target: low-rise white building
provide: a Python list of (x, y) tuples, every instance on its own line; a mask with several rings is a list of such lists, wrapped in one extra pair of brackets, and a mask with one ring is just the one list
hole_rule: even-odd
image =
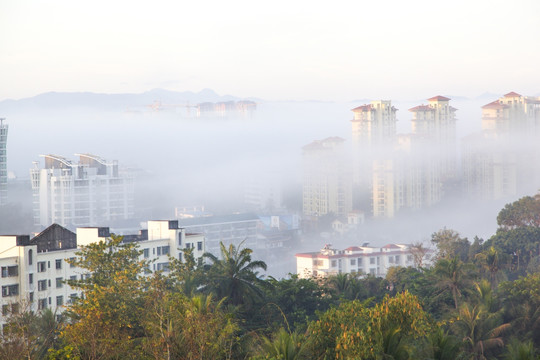
[[(69, 264), (66, 260), (75, 258), (80, 247), (108, 238), (111, 234), (108, 227), (94, 227), (78, 228), (75, 233), (57, 224), (53, 224), (32, 239), (27, 235), (0, 236), (0, 267), (1, 271), (0, 284), (2, 290), (0, 324), (4, 324), (7, 315), (14, 311), (38, 311), (49, 307), (54, 312), (61, 313), (72, 298), (78, 296), (78, 292), (67, 284), (68, 279), (77, 280), (86, 276), (84, 270)], [(168, 271), (169, 256), (182, 259), (182, 249), (193, 248), (195, 258), (201, 257), (205, 251), (204, 235), (191, 233), (178, 226), (178, 221), (148, 221), (148, 228), (140, 231), (139, 235), (126, 235), (123, 242), (137, 242), (142, 253), (140, 257), (149, 260), (149, 274), (153, 271)]]
[(381, 277), (385, 276), (389, 268), (395, 266), (414, 266), (414, 259), (409, 246), (401, 244), (390, 244), (382, 247), (356, 246), (352, 246), (343, 250), (333, 249), (331, 245), (327, 245), (318, 252), (296, 254), (297, 268), (297, 273), (300, 278), (319, 277), (325, 277), (342, 273), (346, 273), (362, 275), (368, 274)]

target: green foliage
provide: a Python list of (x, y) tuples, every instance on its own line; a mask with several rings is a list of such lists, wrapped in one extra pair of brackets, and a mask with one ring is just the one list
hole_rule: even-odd
[(321, 315), (320, 319), (310, 325), (309, 330), (312, 355), (317, 358), (342, 359), (359, 358), (363, 359), (390, 358), (394, 357), (406, 359), (412, 352), (405, 344), (411, 344), (427, 335), (429, 327), (428, 316), (420, 306), (417, 297), (405, 292), (394, 297), (386, 296), (383, 301), (370, 308), (358, 301), (344, 302), (338, 308), (334, 308)]
[(467, 238), (461, 238), (459, 233), (453, 230), (444, 228), (432, 234), (431, 241), (437, 248), (438, 252), (437, 255), (437, 259), (452, 259), (456, 257), (465, 262), (468, 258), (470, 244)]
[(497, 223), (501, 229), (508, 230), (515, 229), (521, 227), (526, 227), (531, 226), (536, 227), (540, 227), (540, 199), (539, 195), (533, 196), (535, 197), (527, 196), (522, 198), (510, 204), (506, 204), (504, 208), (499, 213), (497, 217)]
[(204, 286), (206, 292), (215, 294), (217, 298), (226, 298), (227, 304), (250, 306), (257, 302), (261, 301), (263, 297), (263, 292), (261, 288), (265, 285), (264, 280), (260, 279), (256, 270), (261, 269), (266, 270), (266, 264), (262, 261), (252, 261), (251, 256), (252, 250), (247, 248), (237, 247), (231, 244), (227, 249), (223, 243), (220, 243), (221, 255), (221, 259), (210, 253), (205, 253), (204, 257), (210, 260), (211, 264), (208, 269), (206, 282)]
[(142, 294), (146, 286), (146, 280), (141, 276), (147, 264), (139, 259), (141, 252), (137, 248), (137, 244), (131, 243), (122, 243), (122, 237), (113, 235), (110, 239), (90, 244), (81, 248), (76, 259), (69, 262), (87, 272), (87, 276), (80, 280), (70, 280), (69, 285), (82, 291), (82, 296), (74, 301), (66, 313), (70, 320), (61, 333), (62, 340), (74, 347), (74, 353), (82, 358), (95, 359), (113, 359), (121, 356), (127, 358), (134, 358), (139, 351), (139, 344), (143, 335), (143, 331), (140, 314), (144, 311)]
[(278, 360), (294, 360), (309, 359), (307, 352), (308, 343), (306, 341), (305, 336), (296, 332), (289, 333), (284, 328), (280, 328), (272, 337), (271, 339), (263, 336), (261, 344), (257, 351), (258, 355), (251, 358), (254, 360), (261, 360), (265, 359)]

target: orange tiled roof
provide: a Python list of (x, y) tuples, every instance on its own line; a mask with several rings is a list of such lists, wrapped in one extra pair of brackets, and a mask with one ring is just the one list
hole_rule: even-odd
[(428, 99), (428, 101), (448, 101), (452, 99), (439, 95)]
[(433, 111), (435, 110), (431, 107), (427, 105), (422, 105), (424, 104), (417, 106), (410, 109), (408, 110), (412, 112), (425, 111)]
[(521, 95), (516, 93), (517, 92), (511, 92), (509, 93), (504, 95), (504, 97), (508, 98), (521, 97)]
[(508, 107), (507, 105), (502, 104), (497, 100), (483, 106), (482, 105), (482, 109), (504, 109)]

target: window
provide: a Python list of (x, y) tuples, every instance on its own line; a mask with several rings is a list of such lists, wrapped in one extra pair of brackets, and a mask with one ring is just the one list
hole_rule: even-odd
[(169, 263), (167, 262), (163, 263), (158, 263), (157, 265), (157, 269), (158, 271), (169, 272)]
[(186, 243), (186, 249), (190, 249), (192, 246), (191, 245), (193, 244), (189, 243)]
[(178, 258), (182, 263), (182, 255), (184, 254), (180, 253), (178, 254)]
[(12, 284), (14, 285), (10, 285), (2, 286), (2, 297), (7, 297), (14, 296), (18, 295), (19, 291), (19, 285), (17, 284)]
[(9, 305), (5, 304), (6, 305), (2, 305), (2, 314), (3, 316), (7, 316), (9, 313)]
[(32, 303), (33, 303), (34, 299), (34, 292), (30, 292), (29, 295), (29, 302)]
[(47, 261), (47, 268), (50, 268), (51, 267), (50, 262), (51, 261)]
[(202, 251), (203, 249), (203, 243), (201, 242), (197, 242), (197, 249), (198, 251)]
[(376, 275), (376, 269), (374, 268), (372, 268), (369, 270), (370, 274), (371, 275)]
[(69, 260), (70, 264), (70, 268), (74, 268), (75, 266), (74, 262), (76, 259), (75, 257), (72, 257), (69, 259), (70, 261)]
[(12, 265), (14, 266), (5, 266), (1, 267), (1, 278), (10, 277), (18, 276), (18, 266), (16, 265)]
[(46, 298), (44, 299), (39, 299), (38, 302), (38, 310), (42, 310), (47, 308), (47, 300)]
[(63, 296), (57, 296), (56, 299), (56, 305), (59, 306), (63, 306)]
[(55, 262), (55, 268), (58, 269), (62, 269), (62, 259), (56, 259)]
[(149, 248), (145, 248), (144, 250), (143, 248), (143, 257), (145, 258), (149, 258)]
[(390, 264), (393, 264), (394, 262), (394, 257), (390, 256), (388, 259)]
[(337, 267), (337, 261), (336, 260), (332, 260), (331, 262), (331, 266), (333, 267)]
[(370, 260), (370, 264), (375, 264), (376, 259), (373, 257), (371, 257)]
[(413, 261), (413, 256), (411, 255), (407, 255), (407, 262), (409, 262)]
[(362, 264), (362, 258), (358, 258), (357, 260), (358, 266), (361, 266)]
[(68, 303), (73, 303), (78, 296), (76, 293), (73, 293), (69, 295), (69, 298)]
[(72, 281), (76, 281), (77, 280), (77, 276), (75, 275), (71, 275), (69, 280)]
[(30, 286), (32, 283), (33, 285), (33, 274), (30, 274), (28, 275), (29, 281)]
[(354, 259), (350, 259), (350, 265), (352, 265), (352, 266), (356, 265), (356, 260)]
[(56, 280), (56, 288), (62, 288), (63, 286), (63, 278), (61, 277), (57, 277)]
[(182, 233), (178, 233), (178, 244), (179, 246), (182, 245)]
[(397, 255), (395, 257), (395, 262), (398, 263), (400, 262), (400, 257), (401, 256)]
[(37, 264), (38, 272), (45, 272), (46, 270), (46, 262), (42, 261), (43, 262), (38, 262)]
[(170, 247), (168, 246), (163, 246), (161, 247), (157, 247), (157, 254), (158, 256), (163, 255), (168, 255), (169, 253)]
[(31, 248), (28, 252), (28, 265), (32, 265), (33, 263), (33, 251)]
[(43, 291), (47, 289), (47, 280), (39, 280), (38, 283), (38, 291)]

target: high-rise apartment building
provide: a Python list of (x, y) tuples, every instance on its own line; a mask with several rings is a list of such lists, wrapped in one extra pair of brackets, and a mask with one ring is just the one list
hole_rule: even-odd
[(315, 141), (303, 147), (303, 215), (319, 217), (328, 214), (333, 214), (336, 216), (346, 216), (352, 209), (352, 189), (350, 172), (344, 145), (345, 140), (338, 137), (331, 137), (323, 140)]
[(108, 162), (96, 156), (88, 154), (78, 154), (80, 162), (76, 163), (63, 157), (54, 155), (42, 155), (45, 161), (45, 167), (40, 169), (37, 161), (30, 171), (33, 192), (34, 212), (34, 224), (45, 227), (53, 223), (57, 223), (63, 226), (72, 227), (93, 226), (97, 224), (113, 224), (119, 221), (133, 218), (134, 212), (134, 185), (133, 178), (129, 171), (121, 169), (116, 161)]
[(537, 191), (540, 178), (540, 98), (523, 96), (511, 91), (497, 100), (482, 106), (482, 132), (466, 137), (462, 142), (462, 164), (464, 189), (468, 196), (482, 200), (489, 200), (508, 199)]
[(4, 123), (5, 118), (0, 118), (0, 205), (7, 204), (7, 145), (8, 125)]
[(437, 156), (441, 174), (441, 179), (445, 180), (456, 177), (456, 120), (455, 113), (457, 109), (449, 105), (450, 99), (440, 95), (428, 99), (428, 105), (419, 105), (408, 110), (413, 113), (412, 126), (412, 133), (418, 135), (424, 136), (427, 140), (432, 142), (431, 151)]
[(351, 109), (355, 117), (351, 120), (352, 126), (352, 138), (354, 146), (372, 150), (390, 145), (391, 146), (396, 134), (396, 115), (397, 109), (393, 106), (389, 100), (379, 100)]

